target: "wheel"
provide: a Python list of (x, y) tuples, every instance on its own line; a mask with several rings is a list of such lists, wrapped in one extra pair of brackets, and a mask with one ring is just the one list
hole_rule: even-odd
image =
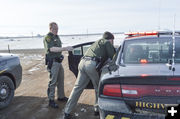
[(14, 83), (13, 82), (9, 77), (5, 76), (0, 76), (0, 109), (7, 107), (11, 102), (14, 96)]

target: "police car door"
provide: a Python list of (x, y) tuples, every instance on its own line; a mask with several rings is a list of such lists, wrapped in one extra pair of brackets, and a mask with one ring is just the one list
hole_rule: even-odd
[[(91, 46), (91, 44), (95, 43), (93, 42), (89, 42), (81, 44), (80, 44), (73, 46), (73, 51), (69, 51), (68, 61), (69, 65), (69, 69), (73, 72), (76, 77), (77, 77), (78, 73), (78, 65), (81, 59), (81, 58), (89, 47)], [(92, 84), (89, 84), (87, 88), (93, 89), (92, 88)]]

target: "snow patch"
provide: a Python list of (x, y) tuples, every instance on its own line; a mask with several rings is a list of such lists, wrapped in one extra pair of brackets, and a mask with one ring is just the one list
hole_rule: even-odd
[(31, 69), (27, 71), (31, 72), (41, 69), (38, 67), (34, 67)]
[(81, 108), (81, 112), (86, 112), (88, 111), (84, 108)]

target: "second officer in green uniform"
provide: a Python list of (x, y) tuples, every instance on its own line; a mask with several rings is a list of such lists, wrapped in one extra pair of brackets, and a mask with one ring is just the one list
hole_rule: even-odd
[(65, 107), (64, 119), (71, 119), (71, 117), (70, 113), (74, 108), (75, 107), (82, 92), (88, 84), (90, 80), (91, 81), (95, 90), (96, 98), (95, 103), (94, 110), (97, 114), (98, 111), (97, 98), (98, 87), (99, 79), (98, 71), (97, 73), (96, 67), (97, 63), (101, 60), (105, 61), (109, 58), (111, 58), (112, 59), (115, 53), (115, 50), (113, 46), (113, 42), (114, 38), (113, 34), (109, 32), (105, 32), (103, 35), (103, 38), (99, 40), (92, 44), (83, 57), (80, 62), (78, 68), (79, 70), (77, 79), (74, 87), (71, 93), (67, 103)]

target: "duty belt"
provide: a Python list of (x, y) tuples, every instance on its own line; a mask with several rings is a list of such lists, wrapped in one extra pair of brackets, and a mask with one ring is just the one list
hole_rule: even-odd
[(61, 63), (63, 61), (64, 57), (62, 54), (60, 57), (53, 58), (53, 61), (56, 62)]
[(100, 61), (100, 59), (95, 57), (83, 56), (82, 59), (90, 60), (98, 62)]

